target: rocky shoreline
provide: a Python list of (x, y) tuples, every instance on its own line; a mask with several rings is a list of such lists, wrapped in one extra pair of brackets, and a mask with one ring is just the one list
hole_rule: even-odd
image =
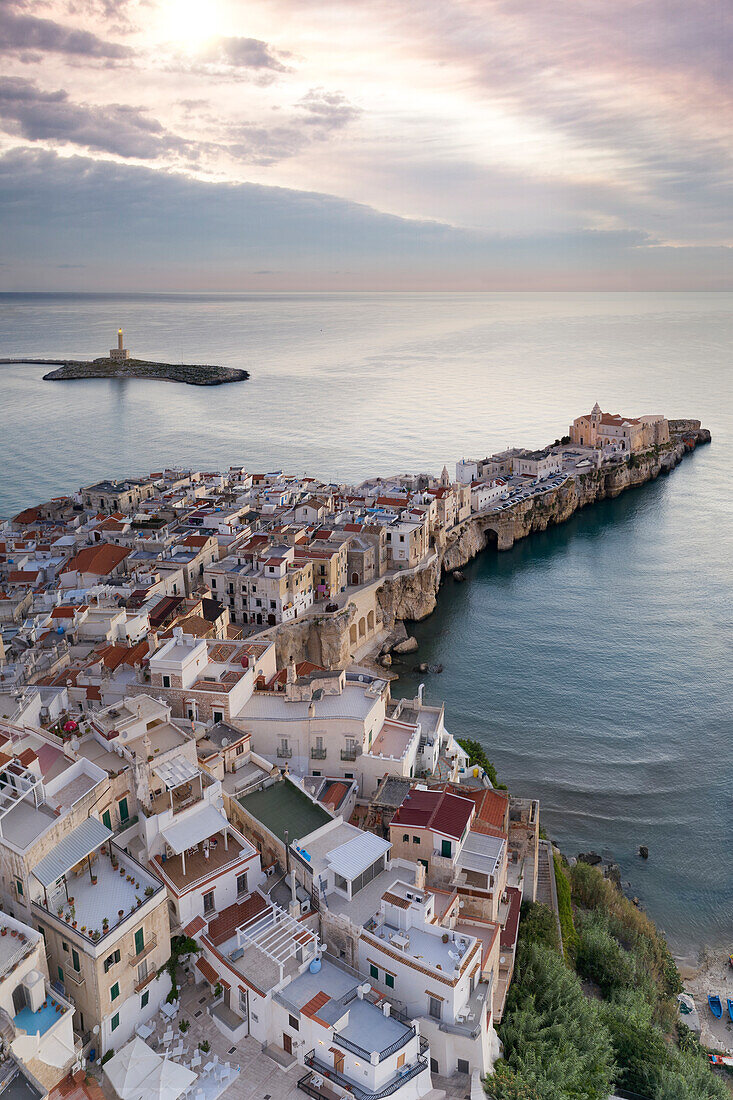
[(57, 359), (23, 358), (0, 358), (0, 365), (22, 364), (52, 366), (60, 368), (43, 375), (43, 380), (58, 381), (93, 379), (145, 379), (171, 382), (199, 386), (214, 386), (248, 380), (249, 371), (204, 364), (174, 364), (142, 360), (132, 358), (117, 362), (104, 357), (89, 361)]

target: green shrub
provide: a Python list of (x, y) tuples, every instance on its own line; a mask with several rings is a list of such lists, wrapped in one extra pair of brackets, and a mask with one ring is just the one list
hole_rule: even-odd
[(528, 945), (533, 943), (552, 950), (559, 951), (559, 943), (555, 915), (549, 907), (541, 903), (524, 901), (521, 908), (518, 943)]
[(622, 947), (609, 932), (602, 914), (587, 914), (581, 921), (576, 954), (576, 966), (579, 974), (595, 983), (607, 998), (613, 991), (633, 989), (637, 978), (636, 965), (633, 955)]
[(570, 1097), (586, 1100), (606, 1100), (611, 1090), (614, 1067), (610, 1037), (600, 1018), (598, 1006), (585, 998), (578, 978), (565, 964), (557, 951), (531, 943), (523, 943), (519, 949), (514, 980), (508, 996), (505, 1016), (499, 1030), (504, 1046), (504, 1059), (495, 1066), (495, 1072), (487, 1081), (487, 1091), (496, 1100), (565, 1100)]
[(100, 1066), (104, 1065), (112, 1058), (114, 1054), (114, 1050), (110, 1049), (101, 1057), (100, 1062)]
[(553, 853), (554, 869), (558, 904), (558, 908), (564, 953), (567, 959), (571, 961), (575, 958), (577, 947), (577, 935), (573, 918), (570, 884), (563, 868), (560, 858), (557, 853)]

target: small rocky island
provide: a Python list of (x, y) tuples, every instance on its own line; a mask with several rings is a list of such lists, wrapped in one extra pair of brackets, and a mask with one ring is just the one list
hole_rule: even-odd
[(43, 380), (58, 381), (89, 379), (153, 379), (199, 386), (212, 386), (248, 380), (249, 372), (245, 370), (202, 364), (174, 364), (131, 358), (128, 349), (124, 348), (122, 329), (118, 329), (118, 346), (110, 350), (109, 355), (89, 361), (22, 357), (14, 358), (0, 358), (0, 364), (26, 364), (55, 366), (59, 368), (44, 375)]

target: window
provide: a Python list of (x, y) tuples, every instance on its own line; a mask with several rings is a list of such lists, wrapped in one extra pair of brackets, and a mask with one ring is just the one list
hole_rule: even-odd
[(420, 837), (418, 836), (413, 835), (412, 840), (413, 844), (415, 844), (419, 845), (420, 843)]
[(409, 843), (410, 837), (411, 836), (407, 833), (403, 835), (402, 839), (404, 843)]
[(213, 890), (203, 895), (203, 907), (205, 914), (213, 911), (215, 907), (214, 900), (215, 893)]
[(379, 971), (378, 967), (373, 964), (370, 964), (370, 976), (378, 981), (379, 978)]
[(81, 971), (80, 958), (78, 952), (73, 947), (71, 952), (72, 960), (72, 966), (76, 973), (78, 973)]
[(102, 817), (102, 822), (108, 829), (112, 830), (111, 821), (111, 817), (109, 809), (103, 812)]
[(385, 982), (386, 986), (390, 988), (394, 988), (395, 984), (395, 976), (385, 971)]
[(116, 1013), (111, 1020), (111, 1031), (116, 1030), (120, 1022), (119, 1013)]
[(23, 896), (23, 885), (20, 879), (16, 879), (16, 887), (18, 896), (21, 897)]
[(441, 854), (443, 857), (450, 858), (452, 854), (452, 845), (450, 840), (442, 839), (441, 844)]
[(237, 876), (237, 894), (242, 895), (247, 893), (247, 881), (248, 877), (246, 872)]
[(344, 773), (344, 778), (346, 779), (353, 780), (355, 774), (351, 773)]
[(170, 688), (171, 685), (170, 676), (166, 674), (163, 674), (162, 679), (162, 686), (165, 688)]
[(211, 587), (216, 590), (217, 584), (216, 578), (211, 578)]
[(62, 947), (65, 952), (69, 952), (69, 947), (67, 942), (66, 941), (62, 941)]
[(236, 755), (240, 755), (243, 754), (244, 750), (244, 744), (238, 744), (236, 748)]
[(122, 823), (129, 821), (129, 811), (127, 798), (124, 798), (119, 801), (118, 806), (120, 821)]
[(110, 988), (110, 1000), (113, 1001), (119, 997), (120, 991), (118, 981)]
[(405, 1053), (398, 1055), (397, 1065), (397, 1069), (400, 1069), (405, 1063)]
[(467, 1075), (469, 1072), (469, 1061), (465, 1059), (459, 1058), (457, 1060), (457, 1071)]
[(431, 995), (428, 996), (429, 1004), (429, 1016), (440, 1021), (442, 1014), (442, 1004), (441, 1000)]
[(135, 954), (138, 955), (143, 951), (144, 945), (144, 929), (142, 928), (136, 930), (134, 936), (134, 940)]
[(292, 1015), (289, 1015), (289, 1025), (293, 1030), (298, 1031), (299, 1029), (299, 1022), (298, 1018)]
[(141, 1010), (148, 1006), (149, 1000), (149, 991), (145, 991), (142, 995), (141, 1000)]
[(213, 719), (214, 723), (219, 723), (223, 721), (223, 712), (214, 710), (213, 713)]
[(104, 962), (104, 972), (106, 973), (110, 970), (112, 966), (120, 962), (121, 956), (121, 951), (118, 949), (107, 957)]
[(58, 978), (59, 982), (63, 985), (64, 981), (64, 971), (62, 967), (60, 966), (59, 965), (57, 969), (58, 973)]

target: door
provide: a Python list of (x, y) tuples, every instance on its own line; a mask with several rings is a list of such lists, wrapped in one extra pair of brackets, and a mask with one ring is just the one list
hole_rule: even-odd
[(125, 822), (129, 819), (129, 811), (127, 798), (122, 798), (118, 804), (120, 820), (121, 824)]
[(291, 1036), (287, 1033), (283, 1033), (283, 1048), (287, 1054), (292, 1055), (292, 1040)]
[(450, 858), (452, 854), (452, 846), (450, 840), (442, 839), (441, 844), (441, 855), (446, 858)]
[(344, 1054), (335, 1050), (333, 1051), (334, 1061), (334, 1071), (338, 1074), (342, 1074), (343, 1070), (344, 1062)]
[(144, 929), (140, 928), (134, 933), (135, 953), (138, 956), (142, 951), (144, 947)]
[(105, 810), (102, 815), (102, 821), (105, 826), (111, 831), (112, 830), (111, 821), (111, 816), (109, 810)]

